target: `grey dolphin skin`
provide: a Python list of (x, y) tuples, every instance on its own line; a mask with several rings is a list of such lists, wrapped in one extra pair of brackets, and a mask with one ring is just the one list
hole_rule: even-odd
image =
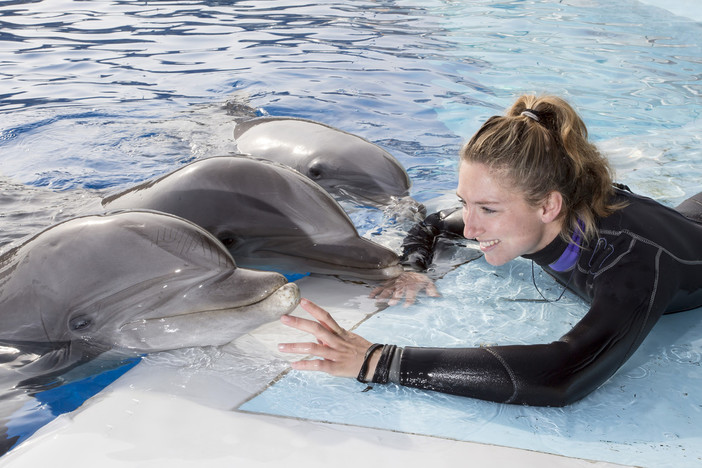
[(408, 196), (410, 187), (410, 178), (400, 163), (388, 152), (376, 145), (360, 137), (324, 124), (304, 119), (285, 117), (261, 117), (237, 122), (234, 134), (239, 151), (260, 158), (275, 161), (293, 168), (315, 181), (335, 196), (347, 197), (359, 202), (375, 206), (388, 204), (395, 199)]
[(35, 419), (25, 420), (20, 428), (7, 424), (40, 407), (49, 407), (69, 391), (57, 388), (124, 365), (126, 361), (141, 353), (195, 346), (222, 345), (293, 310), (299, 301), (299, 289), (279, 274), (238, 268), (228, 252), (212, 235), (194, 224), (171, 215), (143, 210), (75, 218), (50, 227), (0, 256), (0, 417), (0, 455), (11, 449)]
[(225, 344), (243, 334), (292, 310), (298, 303), (300, 291), (280, 274), (238, 268), (231, 256), (213, 236), (194, 224), (171, 215), (145, 211), (130, 211), (75, 218), (51, 227), (4, 254), (0, 259), (0, 342), (65, 344), (81, 342), (100, 350), (114, 348), (148, 352), (196, 346)]
[(275, 269), (286, 272), (334, 274), (372, 280), (381, 280), (396, 277), (402, 272), (397, 255), (389, 249), (359, 236), (351, 220), (335, 200), (317, 184), (293, 169), (276, 163), (243, 156), (221, 156), (196, 161), (158, 179), (149, 181), (121, 193), (105, 198), (102, 204), (108, 209), (148, 209), (170, 213), (189, 220), (208, 230), (224, 244), (239, 265), (261, 269)]

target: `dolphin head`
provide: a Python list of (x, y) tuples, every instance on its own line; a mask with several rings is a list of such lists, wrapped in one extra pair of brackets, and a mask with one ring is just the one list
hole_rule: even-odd
[(241, 152), (287, 165), (307, 176), (334, 195), (372, 206), (384, 206), (394, 198), (407, 196), (410, 188), (410, 179), (403, 167), (391, 154), (378, 146), (360, 137), (320, 123), (303, 119), (279, 117), (261, 117), (237, 123), (235, 130), (237, 146)]
[(0, 272), (0, 321), (2, 338), (23, 341), (60, 343), (81, 340), (102, 348), (121, 348), (144, 352), (195, 346), (224, 344), (247, 332), (292, 310), (298, 302), (299, 294), (295, 285), (288, 283), (282, 275), (238, 268), (229, 254), (215, 238), (198, 226), (171, 215), (145, 211), (126, 211), (111, 214), (76, 218), (51, 227), (5, 255)]
[(284, 165), (244, 156), (223, 156), (196, 161), (162, 178), (104, 200), (105, 206), (112, 209), (145, 208), (171, 213), (189, 220), (205, 228), (226, 246), (239, 265), (255, 268), (271, 268), (283, 271), (346, 275), (373, 280), (395, 277), (402, 271), (395, 253), (380, 245), (360, 237), (348, 216), (334, 199), (320, 186), (298, 172)]

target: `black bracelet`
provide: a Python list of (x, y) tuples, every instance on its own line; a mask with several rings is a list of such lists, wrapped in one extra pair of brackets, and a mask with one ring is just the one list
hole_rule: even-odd
[(374, 383), (387, 384), (389, 377), (390, 365), (397, 346), (393, 345), (385, 345), (382, 352), (373, 376), (372, 381)]
[(369, 382), (365, 379), (365, 374), (366, 374), (371, 356), (375, 350), (384, 345), (376, 343), (370, 346), (366, 352), (364, 358), (363, 362), (356, 380), (361, 383), (365, 383)]

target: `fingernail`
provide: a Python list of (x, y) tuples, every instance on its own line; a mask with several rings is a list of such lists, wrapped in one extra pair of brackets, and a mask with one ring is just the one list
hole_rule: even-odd
[(290, 323), (292, 319), (289, 315), (282, 315), (280, 318), (281, 322), (286, 323)]

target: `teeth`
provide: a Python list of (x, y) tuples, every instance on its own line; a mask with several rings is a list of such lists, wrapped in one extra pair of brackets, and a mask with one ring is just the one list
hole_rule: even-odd
[(483, 248), (487, 248), (497, 244), (501, 241), (498, 240), (492, 240), (488, 241), (480, 241), (480, 247)]

